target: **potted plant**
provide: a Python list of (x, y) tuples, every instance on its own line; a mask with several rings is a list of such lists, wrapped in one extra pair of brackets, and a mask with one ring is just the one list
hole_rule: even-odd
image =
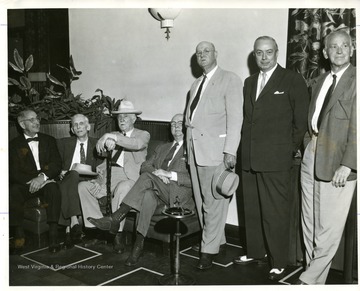
[(9, 77), (8, 82), (9, 86), (16, 86), (18, 90), (9, 97), (9, 121), (15, 121), (18, 113), (25, 108), (30, 108), (34, 109), (44, 122), (51, 122), (63, 120), (69, 120), (74, 114), (79, 113), (86, 115), (90, 121), (94, 123), (94, 129), (95, 131), (105, 127), (106, 130), (111, 127), (112, 121), (110, 112), (117, 109), (121, 101), (113, 99), (108, 96), (104, 95), (103, 90), (99, 89), (95, 91), (96, 94), (89, 99), (83, 99), (81, 94), (74, 95), (71, 90), (71, 83), (79, 79), (82, 72), (76, 69), (71, 55), (69, 61), (69, 68), (59, 65), (58, 66), (66, 72), (69, 79), (69, 85), (48, 73), (47, 78), (50, 82), (50, 87), (46, 87), (44, 97), (36, 90), (28, 77), (28, 74), (34, 63), (32, 54), (24, 61), (16, 49), (14, 51), (14, 62), (8, 62), (12, 69), (21, 74), (18, 80)]

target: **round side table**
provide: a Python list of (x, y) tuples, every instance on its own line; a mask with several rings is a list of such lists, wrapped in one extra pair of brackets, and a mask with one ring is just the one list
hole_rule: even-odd
[(176, 231), (174, 235), (176, 239), (175, 241), (176, 245), (175, 252), (174, 268), (175, 272), (170, 274), (167, 274), (159, 278), (159, 283), (162, 285), (192, 285), (196, 282), (192, 277), (185, 275), (179, 273), (180, 267), (180, 245), (179, 245), (181, 233), (180, 230), (180, 220), (187, 217), (194, 215), (194, 211), (186, 209), (174, 207), (173, 208), (169, 208), (162, 211), (163, 214), (167, 216), (176, 220)]

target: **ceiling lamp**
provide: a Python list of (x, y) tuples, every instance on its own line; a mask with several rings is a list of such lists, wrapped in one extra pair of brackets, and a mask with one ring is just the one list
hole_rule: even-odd
[(165, 35), (166, 33), (166, 39), (169, 40), (170, 36), (170, 30), (174, 25), (174, 20), (180, 13), (181, 9), (163, 8), (149, 8), (149, 11), (153, 17), (160, 21), (161, 21), (161, 28), (166, 28)]

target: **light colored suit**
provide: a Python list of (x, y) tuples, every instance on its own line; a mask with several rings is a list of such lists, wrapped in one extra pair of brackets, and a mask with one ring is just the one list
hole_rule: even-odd
[[(315, 105), (324, 81), (329, 73), (324, 74), (317, 78), (313, 86), (313, 93), (308, 115), (309, 131), (305, 139), (306, 147), (301, 167), (302, 205), (302, 221), (305, 247), (306, 251), (306, 271), (300, 275), (300, 279), (307, 284), (325, 284), (332, 260), (339, 246), (356, 185), (357, 158), (356, 147), (356, 70), (351, 64), (345, 71), (338, 82), (325, 109), (325, 113), (319, 129), (318, 136), (314, 135), (311, 126), (311, 121), (315, 111)], [(331, 182), (336, 170), (342, 165), (350, 168), (351, 172), (344, 187), (334, 187)]]
[[(144, 162), (147, 154), (147, 147), (150, 139), (150, 135), (148, 132), (134, 128), (134, 129), (130, 137), (122, 136), (116, 143), (124, 148), (124, 167), (112, 167), (111, 184), (111, 192), (113, 193), (112, 206), (112, 211), (115, 212), (119, 207), (120, 203), (139, 177), (141, 164)], [(89, 181), (80, 182), (78, 189), (81, 203), (85, 226), (93, 229), (94, 225), (87, 221), (87, 217), (100, 218), (103, 216), (98, 203), (98, 199), (106, 195), (106, 160), (96, 168), (99, 175), (97, 179)], [(113, 151), (113, 157), (116, 153), (116, 150)], [(121, 230), (123, 227), (123, 222), (120, 228)]]
[(190, 121), (190, 106), (195, 96), (197, 88), (203, 77), (200, 77), (191, 85), (189, 103), (186, 109), (185, 122), (187, 129), (186, 142), (187, 140), (187, 150), (195, 200), (196, 205), (201, 225), (203, 229), (201, 248), (201, 252), (212, 254), (218, 253), (220, 245), (226, 243), (224, 231), (229, 203), (229, 199), (216, 200), (213, 196), (211, 186), (211, 182), (213, 174), (217, 166), (223, 162), (225, 152), (236, 156), (237, 150), (240, 140), (240, 131), (242, 123), (242, 105), (243, 101), (242, 82), (237, 75), (229, 71), (225, 71), (218, 67), (205, 88), (192, 119)]

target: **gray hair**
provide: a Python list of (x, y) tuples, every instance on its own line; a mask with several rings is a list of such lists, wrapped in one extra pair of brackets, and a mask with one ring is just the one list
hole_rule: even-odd
[(73, 126), (73, 122), (76, 117), (84, 117), (85, 121), (89, 124), (89, 120), (88, 117), (82, 114), (76, 114), (72, 116), (71, 119), (71, 126)]
[(351, 37), (347, 31), (343, 29), (338, 30), (334, 31), (333, 31), (326, 36), (324, 40), (324, 44), (325, 48), (328, 48), (328, 43), (329, 39), (330, 39), (336, 35), (342, 35), (346, 36), (349, 40), (350, 46), (352, 45), (352, 41)]
[(269, 40), (273, 42), (274, 42), (276, 50), (277, 52), (278, 50), (278, 46), (275, 39), (269, 36), (261, 36), (257, 38), (254, 43), (254, 52), (255, 50), (255, 43), (260, 40)]

